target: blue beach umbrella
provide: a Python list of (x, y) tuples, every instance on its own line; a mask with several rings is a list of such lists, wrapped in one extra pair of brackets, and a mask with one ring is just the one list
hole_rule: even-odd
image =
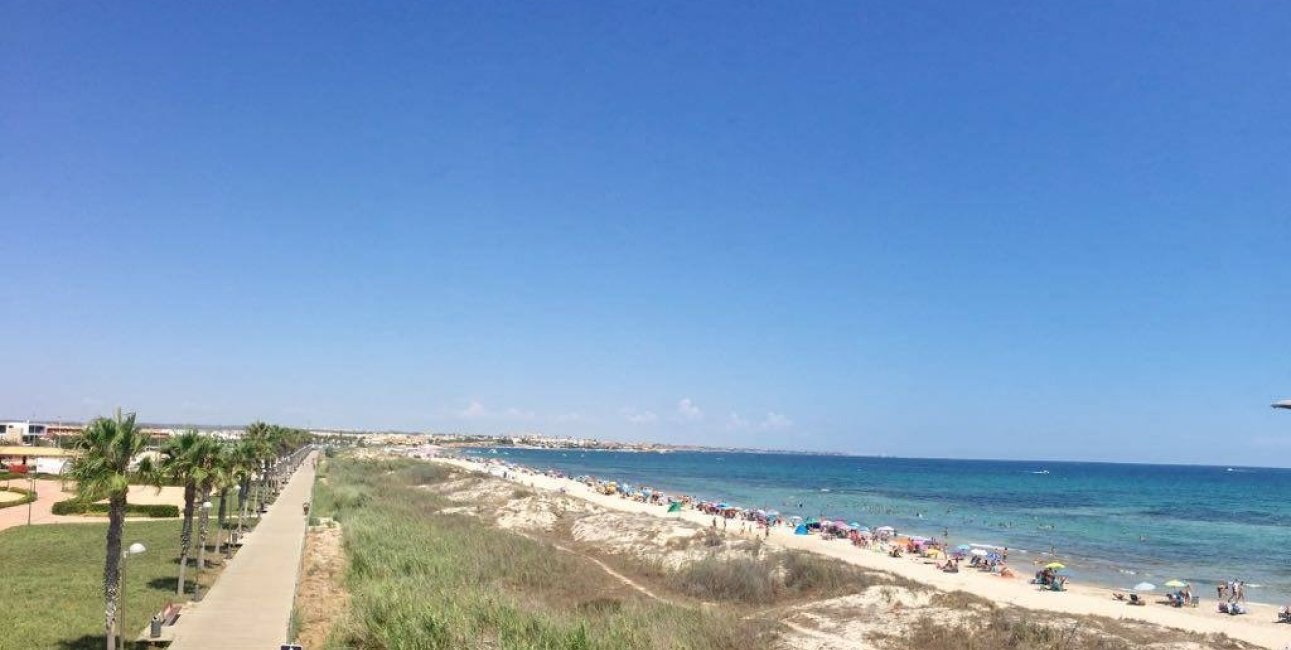
[(1134, 591), (1152, 591), (1156, 589), (1156, 587), (1154, 584), (1146, 582), (1140, 582), (1131, 589)]
[(961, 544), (956, 547), (956, 550), (963, 551), (967, 552), (971, 550), (971, 546), (967, 544)]

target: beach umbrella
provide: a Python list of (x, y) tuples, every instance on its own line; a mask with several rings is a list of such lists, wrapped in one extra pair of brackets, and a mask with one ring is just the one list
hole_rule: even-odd
[(843, 527), (848, 526), (847, 522), (844, 522), (846, 521), (839, 519), (841, 520), (834, 520), (833, 524), (837, 527)]
[(1064, 564), (1057, 562), (1051, 562), (1044, 567), (1047, 569), (1055, 570), (1058, 569), (1062, 569), (1066, 568)]
[(1180, 580), (1176, 579), (1173, 579), (1163, 584), (1164, 586), (1174, 588), (1180, 588), (1188, 586), (1188, 584)]
[(869, 528), (868, 527), (860, 526), (855, 527), (857, 528), (858, 532), (867, 533), (871, 532)]
[(957, 550), (964, 551), (966, 552), (971, 550), (972, 548), (970, 545), (966, 544), (961, 544), (956, 547)]
[(988, 555), (988, 551), (979, 548), (975, 548), (970, 551), (971, 555), (982, 557)]
[(935, 559), (943, 559), (946, 555), (939, 549), (933, 548), (925, 553), (925, 557)]
[(876, 532), (885, 533), (891, 533), (895, 532), (895, 528), (888, 526), (882, 526), (878, 528), (877, 527)]
[(1146, 582), (1140, 582), (1133, 587), (1133, 591), (1151, 591), (1155, 590), (1156, 586), (1154, 584)]
[(860, 525), (858, 522), (852, 521), (854, 522), (849, 522), (849, 526), (854, 529), (858, 529), (862, 527)]

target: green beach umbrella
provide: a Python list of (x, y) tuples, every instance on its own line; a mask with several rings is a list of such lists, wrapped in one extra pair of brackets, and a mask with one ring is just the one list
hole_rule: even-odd
[(1059, 562), (1052, 562), (1045, 566), (1046, 569), (1062, 569), (1066, 568), (1065, 565)]
[(1188, 584), (1178, 579), (1173, 579), (1163, 584), (1167, 587), (1178, 588), (1189, 586)]

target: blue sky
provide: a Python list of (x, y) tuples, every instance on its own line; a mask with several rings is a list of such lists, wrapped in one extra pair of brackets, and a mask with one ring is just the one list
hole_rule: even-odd
[(0, 307), (0, 415), (82, 419), (122, 405), (155, 422), (242, 422), (256, 417), (299, 425), (544, 433), (910, 455), (1291, 464), (1291, 417), (1266, 406), (1291, 394), (1291, 40), (1291, 6), (1283, 3), (812, 3), (407, 3), (86, 4), (0, 3)]

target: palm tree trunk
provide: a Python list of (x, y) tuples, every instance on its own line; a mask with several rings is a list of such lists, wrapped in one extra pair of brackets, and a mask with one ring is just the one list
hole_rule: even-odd
[(225, 528), (225, 524), (227, 517), (227, 506), (229, 487), (222, 487), (219, 493), (220, 499), (220, 503), (217, 520), (217, 525), (216, 544), (215, 551), (217, 555), (221, 553), (223, 545), (223, 540), (226, 533)]
[(118, 599), (120, 591), (120, 564), (122, 560), (122, 540), (126, 501), (126, 495), (123, 491), (120, 495), (112, 495), (109, 502), (109, 522), (106, 541), (106, 556), (104, 573), (105, 616), (106, 646), (107, 650), (114, 650), (114, 632), (117, 628)]
[(181, 548), (177, 591), (177, 595), (182, 596), (185, 592), (185, 576), (190, 554), (194, 504), (196, 493), (196, 488), (192, 482), (187, 482), (184, 488), (184, 508), (180, 539)]
[(208, 487), (204, 487), (202, 493), (203, 506), (199, 526), (198, 562), (197, 563), (199, 574), (206, 569), (205, 556), (209, 515), (209, 509), (205, 505), (209, 499), (210, 491)]
[(249, 476), (244, 476), (241, 481), (239, 487), (239, 508), (238, 525), (237, 529), (239, 537), (242, 536), (245, 516), (247, 512), (247, 507), (250, 488), (250, 481)]

